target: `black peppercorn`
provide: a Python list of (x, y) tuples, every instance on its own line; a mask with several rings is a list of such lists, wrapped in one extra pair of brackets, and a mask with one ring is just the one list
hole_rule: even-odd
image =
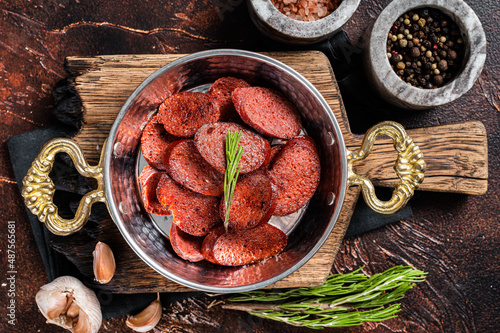
[(437, 86), (438, 86), (442, 85), (443, 81), (443, 77), (440, 75), (435, 75), (433, 78), (433, 83)]
[(457, 58), (457, 54), (454, 50), (450, 50), (448, 53), (448, 55), (449, 59), (454, 60)]
[(448, 68), (448, 64), (446, 60), (441, 60), (438, 62), (438, 66), (437, 66), (440, 71), (446, 71)]

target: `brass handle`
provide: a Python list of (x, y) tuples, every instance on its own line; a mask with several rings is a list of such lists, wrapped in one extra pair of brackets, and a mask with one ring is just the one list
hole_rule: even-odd
[[(426, 168), (426, 164), (423, 159), (423, 155), (418, 146), (415, 145), (402, 126), (395, 122), (387, 121), (377, 124), (368, 130), (359, 149), (352, 152), (348, 152), (348, 186), (356, 185), (361, 186), (364, 199), (368, 206), (375, 211), (382, 214), (392, 214), (398, 211), (405, 206), (408, 201), (413, 195), (415, 190), (423, 181)], [(378, 135), (386, 135), (392, 138), (394, 143), (394, 147), (399, 154), (394, 166), (396, 173), (400, 179), (389, 201), (381, 201), (376, 196), (374, 186), (368, 178), (358, 175), (353, 172), (353, 163), (367, 157), (372, 149), (376, 138)]]
[[(87, 221), (90, 214), (92, 204), (96, 202), (105, 202), (103, 175), (103, 158), (102, 153), (98, 165), (94, 166), (89, 166), (78, 144), (71, 140), (63, 138), (57, 138), (51, 140), (44, 145), (38, 155), (33, 162), (27, 174), (23, 179), (23, 187), (21, 193), (25, 201), (26, 205), (34, 215), (37, 215), (39, 220), (47, 225), (48, 230), (57, 235), (65, 236), (80, 230)], [(85, 177), (91, 177), (96, 179), (98, 184), (97, 189), (85, 194), (80, 203), (74, 218), (69, 220), (63, 218), (58, 215), (58, 208), (53, 202), (55, 187), (49, 175), (52, 169), (56, 155), (61, 152), (66, 152), (72, 159), (78, 172)]]

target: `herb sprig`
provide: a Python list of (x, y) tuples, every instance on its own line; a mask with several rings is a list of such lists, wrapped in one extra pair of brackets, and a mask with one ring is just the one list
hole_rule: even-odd
[(224, 202), (226, 211), (224, 223), (224, 226), (227, 230), (229, 219), (229, 215), (231, 206), (231, 202), (234, 194), (235, 188), (241, 167), (242, 166), (238, 166), (240, 160), (243, 152), (243, 148), (239, 144), (241, 137), (241, 131), (228, 131), (226, 138), (225, 152), (226, 154), (226, 169), (224, 177)]
[(285, 323), (296, 326), (314, 329), (321, 329), (327, 327), (344, 327), (360, 325), (364, 322), (382, 321), (395, 317), (400, 310), (400, 304), (396, 303), (386, 307), (389, 303), (402, 299), (405, 293), (417, 283), (425, 280), (426, 273), (407, 266), (396, 266), (381, 273), (375, 274), (369, 277), (359, 271), (363, 268), (349, 273), (330, 275), (323, 285), (316, 287), (289, 289), (270, 289), (258, 290), (237, 294), (227, 299), (231, 304), (225, 304), (222, 308), (245, 311), (252, 315)]

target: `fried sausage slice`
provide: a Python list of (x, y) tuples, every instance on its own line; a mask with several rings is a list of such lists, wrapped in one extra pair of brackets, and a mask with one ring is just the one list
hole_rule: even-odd
[[(260, 224), (268, 221), (272, 213), (274, 207), (273, 192), (272, 185), (265, 169), (261, 169), (242, 176), (237, 182), (231, 203), (228, 226), (231, 231), (243, 230), (253, 228)], [(225, 220), (226, 214), (225, 200), (222, 198), (220, 206), (220, 215), (222, 220)]]
[(270, 156), (269, 160), (266, 164), (265, 167), (269, 169), (271, 167), (281, 150), (284, 146), (284, 144), (279, 144), (277, 145), (271, 146)]
[(226, 232), (225, 228), (224, 227), (222, 223), (211, 230), (209, 234), (204, 238), (201, 249), (201, 253), (205, 260), (206, 260), (212, 263), (219, 265), (219, 264), (215, 259), (213, 252), (213, 248), (218, 238)]
[(176, 224), (172, 223), (170, 230), (170, 241), (173, 249), (182, 259), (187, 260), (191, 262), (196, 262), (200, 261), (204, 259), (201, 253), (201, 248), (204, 238), (205, 237), (201, 237), (193, 236), (182, 231)]
[(141, 138), (141, 149), (144, 157), (149, 165), (159, 170), (166, 170), (162, 162), (162, 156), (165, 150), (168, 148), (169, 144), (179, 139), (166, 131), (163, 125), (159, 122), (156, 116), (151, 119), (144, 129)]
[(140, 174), (139, 179), (141, 186), (141, 194), (144, 206), (146, 210), (149, 214), (153, 214), (163, 216), (170, 215), (169, 207), (164, 207), (158, 200), (156, 191), (158, 183), (161, 177), (164, 173), (157, 170), (150, 166), (146, 166)]
[(258, 87), (248, 87), (244, 88), (237, 88), (232, 92), (232, 97), (235, 108), (244, 122), (261, 133), (268, 136), (284, 139), (291, 139), (299, 134), (302, 126), (299, 114), (296, 108), (288, 99), (274, 91), (266, 88)]
[(163, 157), (163, 161), (168, 173), (175, 181), (193, 191), (206, 195), (218, 196), (222, 195), (224, 189), (223, 187), (224, 175), (211, 166), (201, 155), (198, 151), (193, 141), (189, 139), (185, 139), (174, 142), (170, 145)]
[(204, 236), (220, 221), (219, 214), (219, 198), (212, 196), (203, 195), (192, 191), (182, 186), (169, 177), (167, 174), (163, 174), (158, 184), (157, 193), (158, 200), (164, 207), (168, 207), (173, 216), (173, 222), (183, 231), (194, 236)]
[(181, 137), (192, 137), (198, 129), (204, 124), (217, 121), (219, 118), (219, 109), (213, 106), (212, 99), (207, 95), (203, 93), (186, 91), (174, 94), (167, 99), (159, 106), (158, 117), (159, 122), (163, 124), (167, 132), (173, 135)]
[(311, 198), (315, 192), (320, 180), (320, 162), (316, 147), (312, 138), (305, 136), (300, 136), (291, 140), (284, 146), (272, 165), (269, 173), (271, 178), (277, 189), (276, 202), (276, 206), (273, 214), (279, 216), (286, 216), (302, 208)]
[(226, 167), (225, 144), (228, 131), (241, 131), (240, 145), (243, 149), (243, 153), (239, 165), (241, 167), (240, 174), (244, 174), (257, 169), (263, 165), (268, 161), (270, 153), (270, 146), (267, 140), (255, 133), (246, 129), (241, 126), (234, 123), (224, 122), (217, 122), (204, 125), (196, 132), (194, 139), (195, 146), (206, 161), (221, 173), (225, 172)]
[(244, 80), (233, 77), (223, 77), (218, 79), (212, 84), (207, 93), (208, 95), (212, 97), (214, 102), (215, 106), (219, 108), (220, 117), (219, 118), (220, 121), (227, 121), (233, 119), (238, 116), (233, 104), (231, 96), (233, 90), (239, 87), (249, 87), (250, 85)]
[(278, 254), (282, 252), (286, 246), (287, 242), (287, 235), (279, 229), (267, 223), (259, 225), (255, 228), (238, 232), (227, 232), (218, 237), (213, 247), (213, 254), (215, 261), (221, 265), (228, 266), (239, 266), (258, 262)]

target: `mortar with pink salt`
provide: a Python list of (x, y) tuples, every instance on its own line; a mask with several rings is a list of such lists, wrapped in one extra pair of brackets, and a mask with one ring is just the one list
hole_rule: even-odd
[(339, 31), (342, 27), (350, 18), (358, 7), (360, 0), (247, 0), (248, 2), (250, 15), (253, 21), (261, 32), (278, 41), (290, 44), (312, 44), (329, 38)]

